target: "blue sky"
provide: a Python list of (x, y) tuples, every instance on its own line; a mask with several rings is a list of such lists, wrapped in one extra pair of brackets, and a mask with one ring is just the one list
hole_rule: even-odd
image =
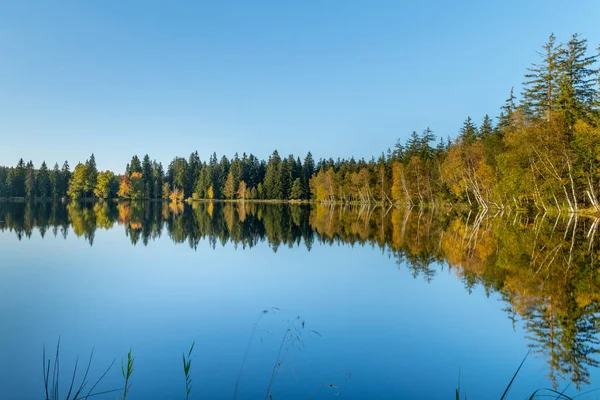
[(133, 154), (149, 154), (166, 165), (176, 155), (186, 156), (195, 149), (204, 160), (214, 151), (230, 156), (245, 151), (266, 158), (273, 149), (302, 156), (309, 150), (317, 157), (372, 157), (414, 131), (430, 126), (438, 136), (454, 136), (467, 114), (479, 122), (486, 113), (495, 115), (514, 84), (518, 91), (527, 66), (538, 59), (536, 53), (552, 31), (564, 42), (576, 31), (588, 39), (593, 49), (600, 43), (599, 1), (579, 0), (576, 6), (557, 1), (440, 1), (418, 2), (384, 1), (126, 1), (20, 1), (0, 2), (0, 164), (14, 165), (20, 156), (38, 163), (69, 160), (72, 167), (94, 151), (99, 168), (122, 172)]

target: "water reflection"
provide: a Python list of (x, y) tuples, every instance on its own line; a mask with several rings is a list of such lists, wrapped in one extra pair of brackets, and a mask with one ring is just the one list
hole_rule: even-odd
[(440, 269), (449, 268), (469, 291), (480, 284), (489, 293), (500, 293), (510, 323), (522, 324), (533, 352), (542, 356), (549, 365), (549, 376), (556, 388), (561, 379), (571, 380), (577, 387), (590, 382), (590, 368), (598, 366), (600, 310), (600, 252), (595, 238), (599, 220), (583, 217), (513, 214), (463, 214), (391, 208), (345, 207), (243, 203), (198, 203), (190, 205), (150, 202), (144, 203), (49, 204), (0, 203), (0, 230), (14, 232), (19, 239), (29, 238), (36, 228), (43, 237), (50, 232), (66, 238), (70, 231), (93, 245), (96, 230), (123, 226), (132, 245), (149, 245), (152, 240), (166, 233), (175, 243), (186, 243), (194, 250), (201, 241), (208, 241), (214, 247), (231, 243), (236, 247), (249, 248), (265, 240), (275, 252), (281, 246), (306, 246), (309, 250), (315, 241), (328, 244), (371, 245), (397, 259), (398, 267), (409, 268), (414, 277), (432, 281)]

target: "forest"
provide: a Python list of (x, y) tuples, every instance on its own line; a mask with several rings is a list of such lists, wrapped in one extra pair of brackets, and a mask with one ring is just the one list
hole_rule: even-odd
[(405, 142), (400, 141), (379, 156), (369, 159), (314, 159), (310, 152), (302, 159), (293, 155), (285, 157), (274, 151), (266, 161), (249, 154), (219, 157), (214, 153), (204, 162), (195, 151), (187, 158), (175, 157), (166, 168), (149, 156), (133, 156), (122, 175), (109, 171), (98, 171), (94, 154), (84, 163), (77, 163), (72, 172), (68, 162), (50, 167), (44, 162), (37, 168), (21, 159), (15, 167), (0, 167), (0, 197), (35, 199), (169, 199), (176, 202), (212, 199), (235, 200), (300, 200), (327, 203), (371, 204), (421, 206), (462, 205), (483, 210), (512, 208), (545, 211), (551, 210), (600, 213), (600, 76), (597, 64), (600, 47), (590, 52), (586, 39), (575, 33), (566, 43), (560, 43), (551, 34), (539, 53), (539, 59), (528, 68), (524, 77), (523, 90), (518, 98), (512, 89), (496, 118), (485, 115), (479, 123), (467, 116), (458, 134), (439, 139), (429, 127), (419, 133), (413, 132)]

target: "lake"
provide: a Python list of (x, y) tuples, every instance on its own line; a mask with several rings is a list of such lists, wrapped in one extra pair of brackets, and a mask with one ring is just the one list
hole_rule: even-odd
[[(597, 358), (599, 349), (600, 279), (597, 219), (510, 213), (461, 213), (398, 208), (240, 203), (196, 203), (191, 205), (160, 203), (33, 204), (4, 202), (0, 204), (0, 372), (2, 399), (45, 399), (44, 371), (49, 371), (51, 387), (57, 346), (60, 339), (58, 374), (60, 398), (66, 398), (77, 357), (76, 383), (82, 380), (93, 348), (85, 394), (115, 359), (114, 364), (92, 393), (122, 389), (121, 363), (130, 351), (135, 360), (128, 399), (184, 399), (186, 390), (182, 359), (191, 348), (191, 399), (329, 399), (451, 399), (460, 380), (460, 393), (474, 399), (499, 399), (524, 357), (529, 353), (507, 398), (525, 399), (536, 389), (553, 387), (573, 396), (600, 387)], [(115, 391), (92, 398), (115, 399)], [(578, 398), (597, 398), (597, 391)]]

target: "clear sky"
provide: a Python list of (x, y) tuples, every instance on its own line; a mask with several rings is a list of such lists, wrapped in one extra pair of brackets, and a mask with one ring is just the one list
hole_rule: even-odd
[(175, 155), (186, 156), (195, 149), (204, 160), (214, 151), (230, 156), (245, 151), (266, 159), (273, 149), (302, 156), (309, 150), (317, 157), (371, 157), (393, 145), (397, 139), (430, 126), (438, 136), (454, 136), (467, 114), (480, 122), (485, 113), (495, 116), (513, 84), (519, 92), (523, 74), (551, 32), (565, 42), (574, 31), (582, 34), (594, 49), (600, 42), (600, 4), (597, 0), (563, 1), (336, 1), (67, 1), (39, 1), (17, 0), (0, 2), (0, 164), (14, 165), (20, 157), (39, 163), (69, 160), (72, 167), (95, 152), (98, 168), (122, 172), (133, 154), (148, 154), (166, 165)]

